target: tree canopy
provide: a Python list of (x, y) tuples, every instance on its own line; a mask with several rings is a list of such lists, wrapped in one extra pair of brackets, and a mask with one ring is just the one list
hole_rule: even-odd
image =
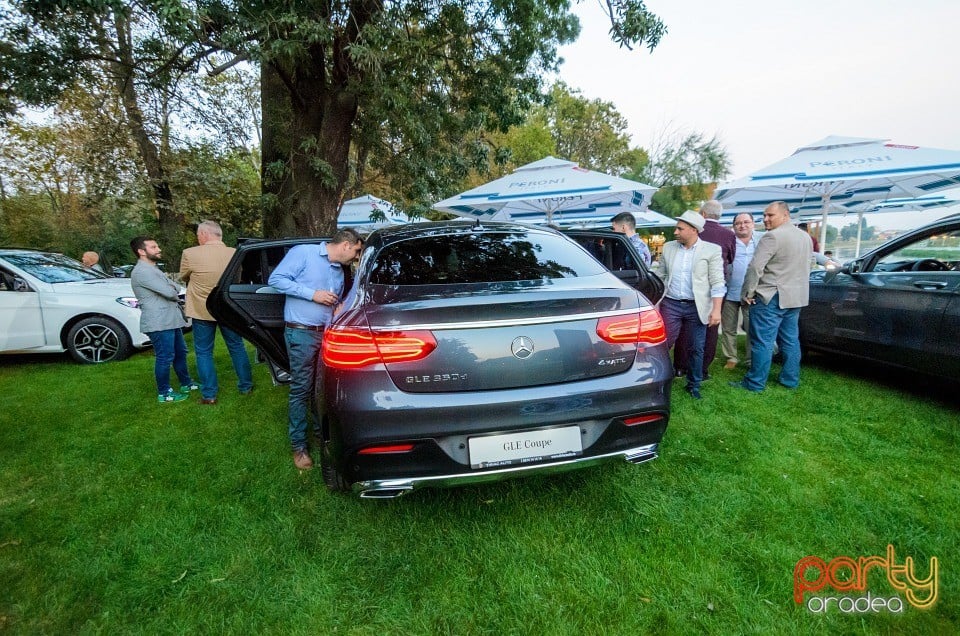
[[(67, 86), (101, 77), (113, 83), (151, 185), (160, 222), (183, 223), (183, 212), (176, 207), (165, 153), (171, 141), (171, 117), (181, 110), (186, 81), (200, 71), (212, 75), (241, 62), (253, 63), (261, 72), (264, 233), (269, 234), (321, 234), (333, 229), (342, 195), (370, 169), (377, 171), (413, 209), (443, 196), (473, 168), (488, 166), (491, 150), (482, 133), (519, 124), (540, 90), (540, 77), (557, 66), (556, 48), (577, 36), (578, 25), (568, 0), (425, 1), (331, 0), (322, 3), (281, 0), (199, 0), (189, 3), (172, 0), (53, 2), (49, 0), (24, 0), (2, 15), (3, 42), (0, 46), (0, 107), (9, 113), (21, 104), (50, 105)], [(611, 23), (611, 38), (625, 46), (655, 47), (667, 29), (641, 0), (610, 0), (605, 4)]]
[(624, 176), (660, 188), (652, 198), (651, 208), (664, 214), (676, 217), (684, 211), (695, 207), (710, 195), (712, 185), (729, 175), (731, 161), (728, 154), (717, 135), (708, 139), (700, 132), (683, 133), (663, 133), (650, 151), (648, 161), (638, 165)]

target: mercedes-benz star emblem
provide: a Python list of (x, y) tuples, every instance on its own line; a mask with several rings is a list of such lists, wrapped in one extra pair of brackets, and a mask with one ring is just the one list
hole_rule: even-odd
[(534, 351), (534, 343), (529, 337), (521, 336), (514, 339), (511, 345), (511, 350), (514, 356), (519, 359), (525, 359), (531, 356)]

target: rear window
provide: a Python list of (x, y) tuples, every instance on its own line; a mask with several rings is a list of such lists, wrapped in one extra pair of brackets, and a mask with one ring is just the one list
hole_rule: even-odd
[(599, 275), (604, 272), (600, 264), (569, 240), (559, 235), (505, 231), (458, 235), (428, 236), (418, 237), (389, 245), (378, 253), (370, 270), (369, 282), (375, 285), (397, 286), (538, 281)]

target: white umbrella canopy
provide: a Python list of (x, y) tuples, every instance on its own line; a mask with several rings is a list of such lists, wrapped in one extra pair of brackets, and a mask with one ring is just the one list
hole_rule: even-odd
[[(367, 233), (379, 228), (410, 222), (408, 218), (396, 210), (391, 202), (369, 195), (365, 195), (344, 202), (341, 207), (337, 222), (338, 227), (351, 228)], [(377, 211), (383, 214), (384, 218), (376, 221), (370, 217)]]
[(640, 220), (657, 188), (638, 182), (582, 168), (573, 162), (549, 156), (541, 160), (522, 166), (510, 174), (468, 191), (434, 204), (433, 208), (460, 216), (485, 220), (510, 220), (529, 223), (545, 223), (567, 225), (608, 221), (613, 216), (624, 211), (633, 212)]
[[(561, 227), (580, 227), (589, 228), (610, 226), (610, 220), (616, 213), (599, 215), (595, 213), (587, 213), (580, 215), (573, 213), (566, 213), (559, 219), (555, 218), (553, 223)], [(648, 209), (642, 212), (633, 212), (637, 228), (649, 227), (672, 226), (676, 224), (676, 219)]]
[(772, 201), (783, 200), (795, 211), (813, 206), (820, 209), (823, 221), (821, 239), (824, 245), (827, 216), (832, 212), (843, 211), (846, 204), (895, 198), (916, 198), (960, 186), (960, 151), (947, 150), (889, 143), (883, 139), (832, 136), (798, 149), (790, 156), (743, 178), (722, 184), (715, 197), (731, 212), (756, 212)]

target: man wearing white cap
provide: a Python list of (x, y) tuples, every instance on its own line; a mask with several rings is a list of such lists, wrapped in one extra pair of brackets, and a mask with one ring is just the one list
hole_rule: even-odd
[(674, 233), (677, 240), (664, 244), (658, 272), (665, 281), (665, 295), (659, 307), (666, 327), (668, 348), (673, 347), (683, 328), (689, 335), (690, 358), (685, 390), (695, 399), (700, 399), (700, 384), (702, 380), (704, 347), (707, 326), (720, 324), (722, 300), (726, 292), (721, 247), (699, 239), (699, 233), (703, 230), (705, 222), (701, 214), (689, 210), (678, 217)]

